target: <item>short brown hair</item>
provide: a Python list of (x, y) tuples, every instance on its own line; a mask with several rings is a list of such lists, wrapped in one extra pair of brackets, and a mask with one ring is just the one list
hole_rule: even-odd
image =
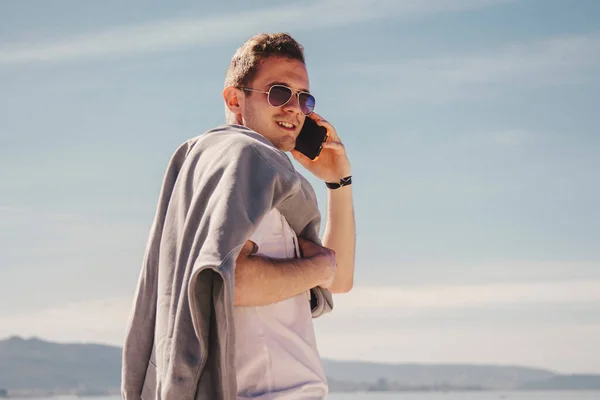
[(226, 73), (225, 86), (243, 87), (248, 85), (254, 78), (257, 75), (261, 62), (272, 56), (284, 57), (297, 60), (305, 64), (304, 51), (303, 47), (287, 33), (281, 33), (267, 34), (263, 33), (254, 36), (247, 40), (235, 53), (232, 58)]

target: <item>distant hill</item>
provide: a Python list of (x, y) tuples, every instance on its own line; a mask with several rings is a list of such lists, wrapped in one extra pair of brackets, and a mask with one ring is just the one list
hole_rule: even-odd
[(490, 389), (512, 389), (533, 381), (543, 381), (555, 377), (555, 373), (547, 370), (531, 368), (507, 366), (477, 365), (465, 365), (395, 364), (324, 360), (324, 366), (328, 376), (340, 381), (357, 382), (375, 382), (382, 379), (404, 386), (420, 387), (424, 386), (447, 385), (454, 387), (480, 387)]
[(547, 380), (535, 382), (529, 382), (522, 385), (519, 389), (522, 390), (547, 390), (551, 391), (556, 390), (600, 390), (600, 375), (562, 375), (560, 376), (555, 376)]
[(35, 339), (25, 339), (18, 337), (12, 337), (6, 340), (0, 340), (0, 388), (10, 389), (9, 392), (35, 390), (40, 392), (59, 393), (73, 392), (86, 393), (118, 393), (120, 383), (121, 349), (117, 347), (93, 344), (61, 344)]
[[(331, 391), (382, 390), (485, 390), (489, 389), (558, 390), (564, 389), (573, 390), (600, 390), (600, 375), (559, 375), (547, 370), (521, 367), (484, 365), (437, 365), (415, 364), (391, 364), (351, 361), (339, 361), (324, 359), (324, 365)], [(0, 341), (0, 391), (7, 388), (10, 394), (119, 394), (122, 348), (112, 346), (93, 344), (62, 344), (36, 339), (24, 339), (17, 336)]]

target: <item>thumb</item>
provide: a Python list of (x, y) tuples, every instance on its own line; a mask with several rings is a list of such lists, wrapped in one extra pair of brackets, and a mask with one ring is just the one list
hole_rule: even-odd
[(298, 243), (299, 257), (301, 258), (305, 258), (307, 245), (309, 241), (299, 236), (296, 238), (298, 239)]
[(298, 241), (298, 244), (302, 247), (309, 246), (313, 244), (315, 244), (314, 243), (300, 236), (297, 237)]
[(313, 254), (315, 250), (315, 246), (317, 246), (315, 243), (302, 237), (299, 236), (297, 237), (298, 241), (298, 246), (300, 250), (301, 254), (301, 258), (308, 254), (309, 255)]
[(307, 167), (311, 161), (310, 159), (300, 152), (294, 149), (290, 152), (295, 160), (300, 163), (303, 167), (307, 168)]

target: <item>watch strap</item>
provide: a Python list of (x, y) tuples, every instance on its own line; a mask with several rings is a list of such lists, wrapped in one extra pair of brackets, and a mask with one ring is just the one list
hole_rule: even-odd
[(348, 176), (340, 179), (339, 183), (327, 182), (325, 182), (326, 186), (330, 189), (337, 189), (341, 187), (351, 185), (352, 183), (352, 176)]

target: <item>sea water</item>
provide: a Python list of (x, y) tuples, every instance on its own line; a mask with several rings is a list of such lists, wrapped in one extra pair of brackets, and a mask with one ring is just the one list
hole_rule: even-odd
[[(476, 392), (383, 392), (349, 393), (333, 393), (329, 395), (328, 400), (439, 400), (600, 400), (600, 391), (579, 391), (575, 392), (565, 391), (541, 392), (515, 392), (493, 391), (478, 391)], [(82, 397), (81, 400), (121, 400), (121, 396), (99, 397), (90, 397)], [(68, 397), (40, 398), (28, 398), (28, 400), (76, 400), (80, 398), (72, 396)]]

